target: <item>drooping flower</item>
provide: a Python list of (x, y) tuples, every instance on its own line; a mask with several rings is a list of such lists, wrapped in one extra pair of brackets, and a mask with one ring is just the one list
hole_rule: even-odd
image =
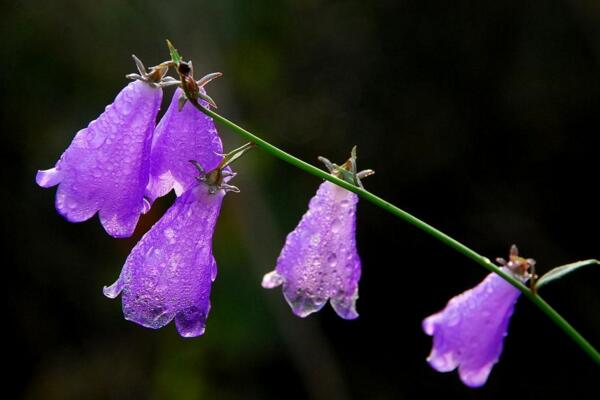
[[(518, 298), (521, 292), (495, 273), (490, 273), (479, 285), (451, 299), (443, 310), (426, 318), (423, 322), (423, 331), (433, 337), (433, 347), (427, 360), (432, 367), (440, 372), (448, 372), (458, 368), (460, 378), (465, 385), (472, 387), (478, 387), (485, 384), (493, 366), (498, 360), (502, 351), (504, 338), (507, 333), (508, 324)], [(503, 270), (525, 283), (531, 275), (527, 271), (535, 265), (535, 260), (518, 257), (517, 247), (512, 245), (508, 264), (502, 259), (497, 259), (502, 265)]]
[[(262, 282), (263, 288), (273, 288), (283, 284), (283, 295), (297, 316), (304, 317), (321, 309), (329, 299), (333, 308), (339, 316), (345, 319), (353, 319), (358, 317), (355, 306), (358, 295), (358, 283), (361, 273), (361, 261), (356, 248), (356, 240), (355, 236), (357, 195), (326, 180), (321, 184), (316, 194), (310, 201), (309, 208), (298, 225), (288, 236), (277, 262), (275, 270), (265, 275)], [(360, 184), (360, 178), (370, 175), (373, 171), (363, 171), (357, 174), (355, 166), (356, 154), (353, 148), (352, 157), (341, 167), (322, 159), (334, 175), (347, 179), (354, 184)]]
[(113, 285), (104, 288), (104, 294), (110, 298), (115, 298), (122, 293), (122, 308), (126, 319), (146, 327), (156, 329), (163, 327), (174, 319), (179, 334), (184, 337), (195, 337), (204, 334), (206, 321), (210, 308), (210, 296), (211, 286), (216, 277), (217, 267), (212, 251), (212, 237), (223, 199), (227, 191), (239, 191), (226, 183), (233, 175), (227, 164), (233, 157), (226, 155), (217, 168), (206, 174), (197, 162), (201, 175), (198, 181), (180, 196), (171, 207), (153, 227), (143, 236), (130, 253), (119, 277)]
[[(223, 146), (212, 119), (194, 108), (192, 104), (187, 103), (179, 110), (183, 93), (182, 89), (178, 88), (175, 93), (168, 109), (160, 121), (154, 133), (150, 161), (150, 177), (146, 194), (151, 202), (174, 189), (177, 196), (179, 196), (195, 183), (195, 168), (188, 160), (202, 160), (203, 166), (207, 171), (213, 170), (222, 158)], [(201, 101), (201, 105), (208, 108), (209, 104), (205, 101)]]
[(81, 222), (87, 220), (98, 212), (101, 223), (108, 234), (114, 237), (127, 237), (132, 235), (140, 215), (148, 210), (150, 205), (144, 198), (144, 193), (148, 180), (150, 145), (162, 96), (161, 81), (168, 68), (162, 66), (156, 66), (148, 73), (136, 57), (136, 62), (141, 75), (132, 75), (136, 80), (125, 87), (99, 117), (77, 133), (70, 145), (53, 168), (38, 172), (36, 178), (37, 184), (45, 188), (58, 185), (55, 204), (58, 212), (70, 222)]
[(123, 310), (125, 318), (146, 327), (157, 329), (162, 327), (174, 319), (179, 333), (186, 338), (204, 334), (205, 323), (210, 307), (210, 295), (211, 285), (217, 275), (216, 263), (212, 254), (212, 236), (224, 194), (224, 190), (209, 195), (207, 186), (199, 184), (192, 187), (176, 200), (174, 204), (167, 212), (143, 237), (133, 249), (126, 262), (119, 278), (112, 286), (104, 289), (104, 294), (110, 298), (115, 298), (123, 291)]

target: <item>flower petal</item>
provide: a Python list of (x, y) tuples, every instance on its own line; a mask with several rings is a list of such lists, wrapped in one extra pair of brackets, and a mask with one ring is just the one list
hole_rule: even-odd
[(52, 187), (58, 184), (62, 181), (62, 174), (54, 168), (46, 170), (39, 170), (36, 176), (36, 183), (40, 186), (46, 188)]
[(148, 178), (150, 146), (156, 119), (162, 96), (162, 90), (151, 86), (141, 81), (134, 81), (126, 86), (100, 116), (89, 124), (87, 128), (80, 130), (53, 169), (38, 172), (36, 182), (43, 187), (59, 186), (56, 196), (56, 210), (70, 222), (81, 222), (90, 218), (100, 210), (100, 220), (108, 234), (115, 237), (126, 237), (132, 234), (140, 214), (144, 209), (144, 201), (143, 197)]

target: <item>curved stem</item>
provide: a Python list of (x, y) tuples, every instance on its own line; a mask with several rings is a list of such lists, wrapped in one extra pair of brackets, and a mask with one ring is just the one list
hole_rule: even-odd
[(505, 280), (518, 289), (557, 325), (587, 354), (600, 366), (600, 353), (571, 325), (553, 308), (538, 295), (533, 293), (524, 285), (512, 276), (506, 273), (488, 259), (444, 233), (416, 217), (366, 190), (353, 185), (326, 172), (284, 151), (239, 126), (218, 114), (199, 105), (194, 99), (191, 103), (199, 110), (243, 137), (247, 140), (252, 142), (270, 154), (310, 174), (328, 181), (355, 193), (370, 202), (420, 229), (430, 235), (489, 270), (499, 275)]

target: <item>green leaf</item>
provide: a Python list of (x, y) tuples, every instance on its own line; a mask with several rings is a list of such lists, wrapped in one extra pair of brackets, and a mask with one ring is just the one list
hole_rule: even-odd
[(181, 60), (181, 58), (177, 50), (168, 39), (166, 41), (168, 46), (172, 61), (176, 64), (180, 64), (179, 63)]
[(573, 272), (582, 267), (595, 264), (600, 266), (600, 261), (593, 259), (588, 260), (580, 261), (564, 265), (554, 268), (546, 273), (542, 277), (538, 279), (536, 283), (536, 287), (539, 288), (555, 280), (559, 279), (568, 274)]

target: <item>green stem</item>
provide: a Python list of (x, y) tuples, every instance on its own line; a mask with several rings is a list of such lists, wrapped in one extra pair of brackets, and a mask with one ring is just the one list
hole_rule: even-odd
[(252, 142), (270, 154), (308, 173), (333, 183), (355, 193), (368, 201), (413, 225), (489, 270), (499, 275), (505, 280), (522, 292), (525, 296), (537, 306), (557, 325), (587, 354), (600, 366), (600, 353), (571, 325), (554, 309), (538, 295), (533, 293), (524, 285), (512, 276), (506, 273), (488, 259), (444, 233), (414, 216), (366, 190), (353, 185), (324, 171), (280, 149), (216, 113), (201, 106), (195, 101), (190, 101), (199, 110), (221, 124), (229, 128), (247, 140)]

